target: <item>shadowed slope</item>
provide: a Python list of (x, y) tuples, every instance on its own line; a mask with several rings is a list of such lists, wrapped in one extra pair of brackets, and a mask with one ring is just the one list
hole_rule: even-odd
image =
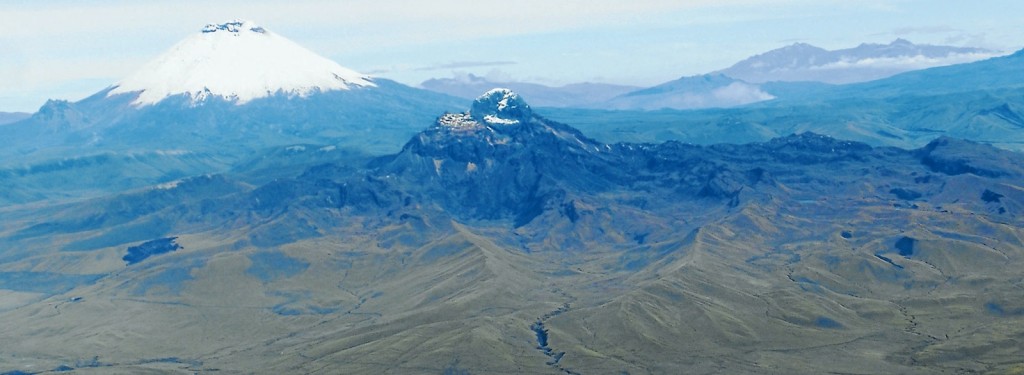
[[(1024, 255), (1024, 172), (1022, 155), (947, 137), (916, 150), (882, 148), (805, 133), (747, 145), (601, 144), (564, 125), (540, 117), (516, 94), (498, 89), (478, 99), (468, 113), (445, 114), (395, 155), (375, 159), (363, 168), (326, 164), (255, 187), (218, 177), (39, 211), (6, 210), (1, 236), (9, 252), (0, 264), (0, 280), (32, 272), (66, 276), (67, 292), (44, 295), (8, 282), (0, 286), (19, 293), (3, 301), (0, 346), (15, 348), (0, 366), (13, 369), (27, 363), (48, 368), (81, 363), (117, 372), (168, 367), (182, 371), (364, 372), (601, 373), (957, 373), (1019, 369), (1024, 308), (1018, 301)], [(127, 264), (122, 259), (132, 246), (172, 237), (181, 248)]]

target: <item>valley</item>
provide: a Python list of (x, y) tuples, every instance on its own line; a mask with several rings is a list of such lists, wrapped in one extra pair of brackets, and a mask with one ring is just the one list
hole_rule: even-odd
[[(0, 374), (380, 373), (389, 374), (1024, 374), (1024, 256), (1023, 51), (1008, 55), (981, 48), (917, 45), (904, 40), (830, 51), (800, 43), (751, 57), (729, 68), (647, 87), (585, 83), (552, 87), (513, 81), (525, 92), (499, 87), (481, 76), (426, 81), (421, 89), (347, 69), (251, 21), (236, 20), (199, 29), (130, 76), (78, 101), (50, 100), (35, 113), (0, 113), (0, 132), (9, 145), (0, 154)], [(878, 60), (927, 62), (927, 70), (877, 65)], [(440, 65), (516, 65), (511, 60)]]
[[(33, 278), (63, 282), (64, 289), (4, 283), (22, 297), (4, 299), (2, 347), (12, 348), (0, 366), (38, 371), (69, 367), (85, 373), (161, 371), (279, 372), (578, 373), (923, 373), (1011, 372), (1019, 370), (1022, 309), (1018, 302), (1024, 246), (1020, 212), (1024, 192), (1020, 154), (966, 141), (939, 139), (918, 150), (875, 147), (807, 133), (748, 145), (603, 145), (566, 126), (535, 115), (513, 92), (493, 91), (477, 100), (461, 122), (438, 122), (408, 143), (399, 154), (378, 158), (356, 171), (327, 164), (256, 187), (222, 177), (187, 182), (145, 194), (129, 194), (74, 203), (61, 215), (10, 209), (4, 214), (5, 280)], [(124, 259), (132, 243), (171, 236), (180, 248), (133, 262)], [(118, 218), (97, 219), (88, 207), (137, 206), (146, 201), (151, 207), (126, 211)], [(151, 199), (156, 192), (186, 198)]]

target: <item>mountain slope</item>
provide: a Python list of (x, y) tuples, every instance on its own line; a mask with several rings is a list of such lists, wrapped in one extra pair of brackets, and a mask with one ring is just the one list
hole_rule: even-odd
[[(649, 88), (633, 91), (611, 99), (599, 108), (626, 110), (689, 109), (726, 108), (767, 101), (778, 98), (792, 102), (817, 101), (824, 98), (867, 97), (891, 96), (912, 93), (929, 94), (969, 91), (976, 88), (992, 89), (1017, 86), (1013, 81), (1015, 64), (997, 64), (1002, 58), (994, 58), (977, 63), (994, 66), (958, 68), (969, 64), (953, 65), (943, 79), (937, 76), (942, 70), (925, 73), (915, 70), (938, 66), (970, 62), (1000, 55), (983, 49), (917, 45), (904, 40), (897, 40), (887, 45), (863, 44), (855, 48), (830, 51), (806, 44), (799, 43), (749, 58), (727, 69), (704, 75), (685, 77)], [(987, 71), (979, 82), (968, 82), (967, 71)], [(881, 81), (847, 85), (833, 85), (875, 80), (896, 75)], [(936, 91), (940, 85), (946, 89)]]
[[(99, 175), (109, 175), (110, 181), (97, 181), (96, 187), (109, 186), (107, 193), (159, 183), (184, 176), (223, 172), (257, 152), (299, 144), (341, 147), (377, 155), (395, 151), (437, 113), (458, 108), (459, 99), (385, 80), (363, 76), (302, 48), (265, 29), (244, 21), (209, 26), (185, 39), (132, 76), (77, 103), (51, 99), (29, 118), (4, 126), (2, 132), (12, 146), (0, 150), (0, 168), (7, 170), (37, 169), (71, 160), (91, 160), (131, 159), (129, 155), (162, 152), (168, 165), (93, 165), (93, 171), (70, 168), (49, 171), (53, 181), (65, 180), (106, 167)], [(37, 186), (36, 192), (9, 203), (20, 203), (49, 198), (96, 197), (93, 190), (68, 191), (60, 185), (46, 185), (19, 175), (3, 175), (3, 185)], [(144, 177), (130, 172), (135, 168), (164, 170)], [(173, 160), (175, 155), (190, 155), (187, 160)]]
[(606, 103), (606, 108), (613, 109), (637, 109), (644, 110), (721, 108), (738, 106), (773, 99), (772, 95), (763, 91), (758, 86), (719, 74), (712, 74), (689, 77), (685, 77), (649, 88), (633, 91), (613, 98)]
[(871, 44), (865, 43), (853, 48), (834, 50), (830, 51), (804, 43), (798, 43), (750, 57), (716, 73), (755, 83), (761, 83), (775, 81), (812, 81), (836, 84), (841, 84), (870, 81), (888, 77), (903, 72), (939, 66), (965, 63), (998, 56), (997, 52), (979, 48), (924, 45), (918, 45), (902, 39), (898, 39), (888, 44)]
[(0, 112), (0, 125), (16, 122), (22, 120), (31, 116), (32, 115), (28, 113), (16, 112)]
[(1024, 81), (1019, 78), (1024, 71), (1024, 49), (1012, 54), (969, 63), (938, 67), (904, 73), (882, 80), (838, 87), (834, 96), (888, 97), (906, 95), (929, 95), (1005, 89), (1015, 89), (1024, 87)]
[(183, 40), (134, 74), (115, 84), (113, 89), (107, 92), (108, 96), (131, 93), (138, 93), (133, 105), (152, 105), (170, 96), (185, 95), (197, 102), (212, 96), (243, 104), (252, 100), (276, 94), (306, 96), (311, 93), (335, 90), (347, 90), (353, 87), (371, 87), (375, 85), (367, 77), (320, 56), (250, 21), (237, 21), (207, 25), (202, 31)]
[(932, 68), (902, 74), (876, 81), (844, 85), (831, 85), (800, 83), (768, 83), (759, 85), (763, 91), (777, 95), (776, 99), (737, 108), (650, 112), (630, 111), (595, 111), (579, 109), (550, 109), (547, 114), (553, 119), (574, 124), (601, 141), (659, 142), (673, 140), (700, 144), (758, 142), (796, 132), (808, 131), (871, 144), (911, 148), (920, 147), (941, 135), (983, 142), (1014, 150), (1024, 148), (1024, 134), (1020, 132), (1023, 83), (1018, 77), (1024, 76), (1023, 53), (1019, 53), (966, 64)]
[[(234, 22), (206, 26), (203, 31), (189, 36), (133, 75), (112, 86), (78, 102), (50, 101), (29, 119), (4, 129), (18, 139), (18, 154), (45, 154), (48, 150), (79, 152), (141, 148), (149, 149), (157, 145), (173, 144), (195, 151), (204, 151), (210, 148), (225, 152), (225, 144), (249, 149), (293, 143), (324, 143), (346, 139), (349, 133), (404, 128), (399, 139), (376, 137), (396, 148), (417, 130), (403, 121), (430, 119), (421, 112), (435, 113), (456, 107), (456, 99), (427, 91), (411, 88), (388, 80), (368, 78), (317, 55), (251, 22)], [(249, 142), (219, 142), (205, 144), (203, 137), (251, 137)]]
[[(568, 126), (541, 117), (517, 94), (497, 89), (476, 100), (468, 112), (443, 114), (396, 154), (377, 158), (355, 172), (344, 162), (311, 167), (301, 174), (252, 187), (218, 176), (48, 209), (2, 209), (0, 284), (12, 297), (0, 301), (1, 346), (13, 349), (0, 359), (1, 369), (73, 367), (103, 371), (353, 372), (620, 373), (947, 373), (1019, 369), (1024, 307), (1019, 304), (1019, 269), (1024, 263), (1024, 160), (1020, 154), (946, 137), (914, 150), (882, 148), (806, 133), (745, 145), (602, 144)], [(65, 287), (46, 292), (20, 280), (45, 280)], [(141, 248), (154, 250), (139, 262), (124, 259)]]

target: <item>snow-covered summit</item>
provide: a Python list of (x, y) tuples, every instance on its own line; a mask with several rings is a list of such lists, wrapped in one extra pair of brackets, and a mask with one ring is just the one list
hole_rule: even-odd
[(139, 106), (154, 104), (170, 96), (187, 95), (195, 104), (213, 96), (243, 104), (251, 100), (278, 94), (304, 96), (318, 92), (375, 86), (369, 77), (344, 67), (309, 50), (250, 21), (235, 20), (227, 23), (206, 25), (200, 32), (189, 36), (127, 78), (117, 83), (108, 95), (139, 93), (133, 104)]
[(496, 88), (488, 91), (474, 101), (469, 112), (462, 113), (447, 113), (438, 118), (437, 125), (450, 131), (463, 132), (484, 129), (488, 126), (496, 126), (501, 127), (520, 124), (528, 122), (533, 113), (530, 106), (517, 94), (511, 90), (503, 88)]
[(532, 114), (532, 110), (528, 104), (517, 94), (511, 90), (503, 88), (495, 88), (485, 93), (476, 99), (472, 105), (470, 113), (474, 119), (488, 124), (505, 125), (517, 124), (522, 120), (528, 120)]
[(238, 34), (239, 32), (248, 31), (260, 33), (265, 33), (266, 30), (250, 21), (244, 21), (237, 20), (221, 24), (207, 24), (202, 30), (203, 33), (211, 33), (221, 31), (226, 32)]

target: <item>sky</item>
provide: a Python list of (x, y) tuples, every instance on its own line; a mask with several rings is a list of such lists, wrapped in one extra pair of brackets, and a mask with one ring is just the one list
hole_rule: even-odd
[(448, 78), (473, 74), (500, 81), (527, 81), (557, 86), (576, 82), (598, 82), (646, 86), (725, 68), (744, 58), (800, 41), (828, 49), (850, 48), (862, 43), (887, 43), (899, 37), (918, 43), (989, 48), (1008, 52), (1024, 48), (1024, 2), (1017, 0), (533, 0), (504, 1), (482, 0), (354, 0), (230, 1), (0, 0), (0, 112), (33, 112), (48, 99), (78, 100), (116, 83), (204, 25), (238, 19), (251, 20), (351, 69), (415, 86), (428, 78)]

